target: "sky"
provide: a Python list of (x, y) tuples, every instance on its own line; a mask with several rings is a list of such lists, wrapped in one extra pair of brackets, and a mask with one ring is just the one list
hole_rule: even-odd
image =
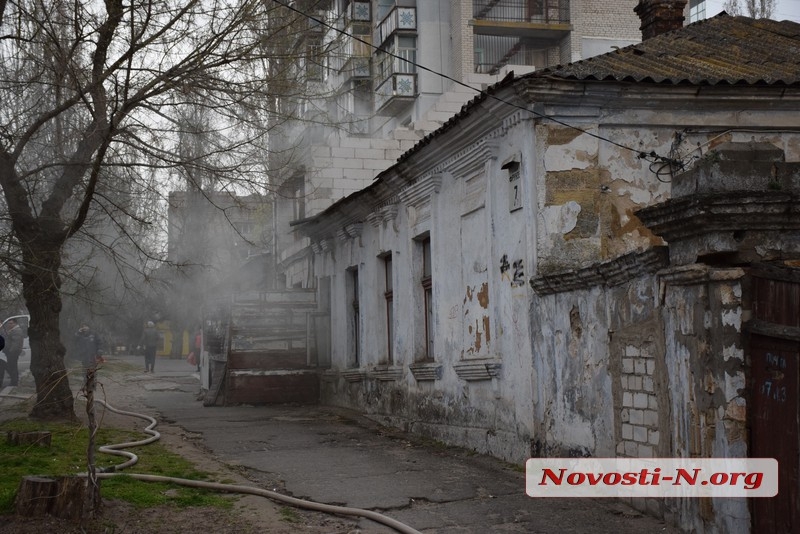
[[(776, 5), (775, 12), (772, 18), (778, 20), (791, 20), (800, 23), (800, 0), (776, 0)], [(706, 16), (709, 17), (717, 14), (722, 11), (725, 0), (707, 0), (707, 11)]]

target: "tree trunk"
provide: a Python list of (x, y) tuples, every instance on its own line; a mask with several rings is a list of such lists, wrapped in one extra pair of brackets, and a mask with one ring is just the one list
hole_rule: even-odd
[[(60, 290), (61, 284), (59, 274), (61, 263), (60, 252), (62, 244), (35, 237), (23, 250), (23, 256), (25, 260), (25, 270), (22, 275), (23, 293), (30, 316), (29, 336), (31, 352), (31, 363), (30, 368), (36, 385), (37, 399), (30, 416), (38, 419), (75, 421), (74, 398), (69, 383), (66, 369), (64, 364), (65, 348), (60, 339), (59, 315), (62, 307)], [(48, 233), (44, 231), (37, 236)]]

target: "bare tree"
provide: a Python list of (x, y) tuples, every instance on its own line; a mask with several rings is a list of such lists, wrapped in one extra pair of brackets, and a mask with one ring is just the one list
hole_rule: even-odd
[(723, 4), (723, 9), (729, 14), (734, 16), (745, 15), (754, 18), (771, 18), (775, 10), (776, 4), (776, 0), (728, 0)]
[[(87, 279), (74, 251), (104, 249), (113, 261), (130, 261), (134, 251), (145, 261), (159, 260), (143, 241), (142, 228), (152, 228), (163, 213), (163, 203), (151, 201), (170, 185), (171, 170), (201, 168), (221, 188), (263, 192), (268, 185), (262, 165), (270, 131), (284, 121), (299, 119), (299, 107), (274, 104), (301, 98), (308, 89), (298, 65), (305, 64), (304, 52), (287, 45), (308, 30), (308, 20), (270, 0), (109, 0), (90, 2), (59, 0), (0, 0), (0, 185), (3, 193), (0, 220), (9, 224), (12, 238), (5, 243), (5, 265), (21, 280), (24, 299), (30, 314), (31, 369), (37, 387), (37, 401), (31, 415), (40, 418), (74, 418), (73, 398), (66, 375), (59, 322), (66, 274), (78, 282)], [(204, 154), (179, 149), (181, 130), (192, 107), (203, 109)], [(123, 241), (129, 253), (118, 254)], [(76, 241), (91, 245), (82, 249)]]

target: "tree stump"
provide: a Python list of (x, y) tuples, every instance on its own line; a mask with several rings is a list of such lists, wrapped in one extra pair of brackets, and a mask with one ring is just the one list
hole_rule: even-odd
[(26, 517), (37, 517), (47, 515), (50, 509), (58, 489), (58, 484), (56, 480), (52, 478), (33, 476), (26, 476), (21, 481), (17, 493), (15, 505), (15, 510), (18, 515)]
[(42, 447), (49, 448), (51, 445), (51, 432), (47, 431), (19, 432), (17, 431), (7, 431), (7, 444), (18, 446), (21, 445), (36, 445)]
[(56, 517), (69, 520), (78, 520), (84, 518), (84, 514), (89, 512), (87, 504), (88, 488), (88, 478), (73, 476), (52, 477), (27, 476), (22, 479), (19, 486), (15, 503), (15, 514), (25, 517), (35, 517), (49, 514)]
[(85, 518), (89, 511), (87, 500), (89, 496), (88, 489), (88, 479), (84, 477), (67, 476), (58, 479), (59, 487), (59, 491), (55, 497), (50, 512), (52, 516), (70, 520), (77, 520)]

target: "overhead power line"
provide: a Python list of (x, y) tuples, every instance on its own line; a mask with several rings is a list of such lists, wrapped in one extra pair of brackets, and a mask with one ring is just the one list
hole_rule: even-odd
[[(276, 3), (318, 24), (365, 45), (370, 48), (381, 52), (412, 65), (417, 69), (429, 72), (456, 84), (467, 88), (487, 98), (523, 111), (538, 117), (577, 131), (625, 150), (635, 153), (639, 159), (644, 159), (650, 162), (650, 169), (661, 182), (665, 181), (659, 178), (665, 167), (682, 169), (684, 165), (682, 161), (659, 155), (653, 151), (649, 152), (644, 152), (555, 118), (529, 108), (501, 98), (484, 90), (477, 89), (455, 78), (383, 49), (363, 39), (299, 9), (282, 0), (271, 0)], [(653, 166), (657, 164), (661, 164), (658, 170), (654, 171)]]

